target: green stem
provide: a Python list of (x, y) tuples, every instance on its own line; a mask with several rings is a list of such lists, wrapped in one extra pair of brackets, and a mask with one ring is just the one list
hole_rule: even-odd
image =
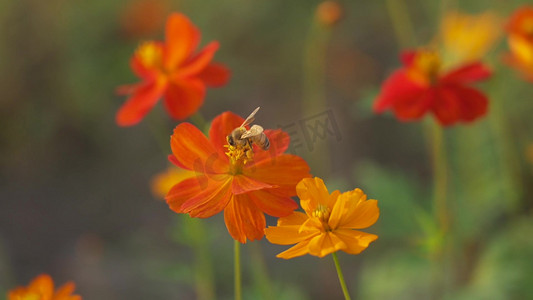
[(416, 38), (413, 25), (410, 19), (408, 9), (403, 0), (386, 0), (386, 5), (388, 12), (397, 41), (401, 48), (407, 48), (412, 47), (417, 45)]
[(338, 276), (341, 286), (344, 296), (346, 300), (350, 300), (351, 298), (348, 291), (340, 265), (335, 251), (332, 254), (337, 272)]
[(257, 286), (259, 290), (260, 290), (264, 300), (274, 300), (275, 298), (273, 292), (271, 281), (269, 277), (267, 267), (265, 263), (264, 257), (259, 243), (251, 243), (249, 247), (251, 251), (251, 258), (252, 262), (251, 266)]
[(432, 131), (432, 147), (434, 194), (434, 205), (435, 213), (440, 225), (441, 233), (444, 234), (449, 230), (449, 214), (447, 206), (447, 190), (448, 182), (446, 158), (446, 153), (443, 130), (437, 122), (433, 122)]
[(234, 284), (235, 294), (235, 300), (241, 300), (242, 298), (241, 276), (240, 254), (240, 247), (241, 245), (239, 241), (235, 240), (234, 243), (234, 272), (235, 280)]
[[(318, 23), (313, 15), (312, 21), (305, 41), (303, 57), (303, 90), (302, 109), (303, 117), (309, 117), (324, 112), (326, 109), (327, 103), (326, 99), (325, 74), (327, 54), (327, 50), (331, 36), (332, 27)], [(312, 150), (303, 154), (304, 159), (309, 162), (310, 167), (314, 170), (314, 174), (323, 177), (327, 177), (330, 167), (329, 161), (330, 157), (327, 143), (323, 140), (315, 143)], [(316, 159), (320, 157), (325, 159)]]
[(192, 123), (202, 131), (208, 130), (207, 129), (207, 127), (208, 123), (200, 112), (197, 112), (197, 113), (191, 116), (190, 119)]

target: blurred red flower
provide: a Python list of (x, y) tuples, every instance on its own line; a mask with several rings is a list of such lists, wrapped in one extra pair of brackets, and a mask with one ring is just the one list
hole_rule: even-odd
[(68, 282), (54, 292), (54, 284), (52, 278), (46, 274), (42, 274), (37, 277), (26, 287), (18, 287), (10, 291), (8, 295), (8, 300), (82, 300), (81, 296), (77, 295), (71, 295), (74, 291), (75, 287), (74, 283)]
[(385, 81), (379, 94), (374, 104), (374, 110), (378, 113), (391, 109), (399, 120), (404, 121), (418, 120), (429, 112), (433, 113), (441, 125), (448, 126), (460, 122), (469, 122), (486, 114), (488, 103), (487, 97), (477, 89), (469, 86), (470, 84), (487, 79), (491, 75), (491, 71), (481, 62), (475, 62), (467, 63), (446, 72), (441, 71), (441, 60), (437, 51), (425, 50), (407, 51), (400, 56), (405, 67), (396, 71)]
[(511, 52), (505, 57), (505, 61), (511, 66), (520, 71), (526, 78), (528, 80), (533, 82), (533, 7), (529, 6), (524, 6), (519, 9), (511, 16), (506, 28), (508, 35), (508, 44)]
[(135, 74), (143, 80), (137, 84), (122, 86), (116, 90), (121, 94), (130, 94), (129, 98), (118, 111), (116, 117), (117, 124), (121, 126), (130, 126), (140, 122), (162, 96), (164, 99), (165, 108), (172, 118), (180, 120), (186, 119), (197, 111), (203, 103), (206, 90), (206, 85), (215, 87), (225, 85), (229, 78), (229, 70), (223, 65), (211, 62), (219, 46), (218, 41), (211, 42), (200, 51), (195, 54), (200, 38), (200, 32), (184, 14), (173, 13), (168, 19), (166, 25), (165, 42), (150, 41), (142, 44), (131, 59), (131, 67)]
[(280, 129), (264, 131), (270, 141), (270, 149), (264, 150), (253, 144), (253, 158), (245, 156), (240, 147), (228, 147), (226, 138), (235, 128), (240, 127), (244, 120), (231, 112), (224, 112), (213, 120), (207, 137), (198, 129), (190, 123), (181, 123), (174, 130), (171, 140), (172, 155), (168, 159), (179, 167), (196, 172), (196, 177), (185, 179), (173, 186), (165, 198), (170, 208), (177, 213), (188, 213), (191, 217), (208, 218), (224, 210), (224, 215), (226, 226), (231, 236), (241, 243), (262, 238), (266, 226), (264, 213), (277, 217), (287, 216), (299, 206), (290, 198), (296, 195), (295, 185), (304, 177), (310, 177), (308, 165), (301, 157), (284, 153), (289, 146), (289, 136)]

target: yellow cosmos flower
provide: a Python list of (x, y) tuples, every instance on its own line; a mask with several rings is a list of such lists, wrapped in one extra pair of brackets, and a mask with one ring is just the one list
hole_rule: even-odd
[(160, 199), (164, 199), (168, 192), (176, 183), (184, 180), (191, 177), (195, 176), (195, 172), (183, 169), (178, 168), (174, 166), (169, 166), (166, 170), (154, 176), (151, 181), (151, 189), (154, 196)]
[(476, 15), (463, 14), (458, 12), (449, 12), (443, 19), (441, 25), (441, 29), (444, 46), (447, 59), (451, 65), (476, 61), (482, 58), (494, 44), (500, 36), (502, 32), (502, 20), (495, 14), (491, 12), (486, 12)]
[(378, 238), (379, 236), (355, 230), (366, 228), (374, 224), (379, 216), (379, 210), (377, 206), (377, 200), (368, 200), (362, 190), (358, 189), (340, 194), (338, 190), (330, 194), (321, 178), (305, 178), (298, 183), (296, 189), (301, 205), (305, 212), (296, 212), (286, 217), (279, 218), (277, 226), (271, 226), (265, 230), (266, 236), (271, 243), (285, 245), (296, 244), (295, 246), (276, 256), (280, 258), (288, 259), (307, 254), (322, 257), (339, 250), (352, 254), (358, 254), (367, 248), (369, 244)]

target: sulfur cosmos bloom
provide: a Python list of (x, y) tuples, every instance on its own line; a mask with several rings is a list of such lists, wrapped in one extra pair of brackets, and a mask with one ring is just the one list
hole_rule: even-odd
[(187, 213), (192, 217), (207, 218), (223, 211), (226, 226), (231, 236), (241, 243), (262, 238), (266, 226), (264, 213), (277, 217), (288, 216), (298, 205), (290, 198), (296, 194), (295, 186), (302, 178), (310, 176), (308, 164), (300, 157), (284, 153), (289, 146), (289, 136), (281, 130), (265, 130), (264, 132), (270, 141), (270, 149), (262, 150), (254, 143), (252, 154), (243, 146), (228, 146), (227, 137), (235, 128), (240, 127), (244, 119), (230, 112), (224, 112), (213, 120), (207, 137), (198, 129), (189, 123), (181, 123), (174, 130), (171, 140), (172, 155), (168, 159), (181, 168), (195, 172), (196, 176), (181, 181), (172, 187), (165, 198), (170, 208), (177, 213)]
[(195, 176), (194, 172), (179, 168), (173, 165), (171, 165), (164, 171), (154, 176), (151, 181), (151, 186), (152, 194), (159, 199), (164, 199), (169, 190), (175, 185), (175, 183), (191, 177)]
[(506, 28), (508, 35), (508, 44), (511, 52), (505, 57), (505, 61), (510, 65), (520, 71), (529, 81), (533, 81), (533, 7), (529, 6), (525, 6), (514, 12), (514, 13), (510, 18)]
[(82, 300), (81, 296), (73, 294), (75, 287), (74, 283), (68, 282), (54, 292), (54, 284), (52, 279), (49, 275), (43, 274), (37, 277), (26, 287), (18, 287), (12, 290), (8, 294), (8, 300)]
[(201, 51), (196, 52), (200, 38), (200, 32), (184, 14), (174, 13), (166, 21), (165, 42), (151, 41), (145, 42), (139, 46), (131, 60), (131, 67), (134, 73), (141, 79), (140, 83), (122, 86), (117, 89), (118, 93), (131, 95), (117, 113), (116, 118), (117, 124), (121, 126), (129, 126), (137, 124), (153, 108), (160, 98), (164, 98), (164, 105), (171, 118), (183, 120), (194, 114), (201, 106), (204, 100), (207, 86), (217, 87), (225, 84), (229, 78), (229, 70), (221, 64), (211, 62), (220, 45), (215, 41), (205, 46)]
[(362, 232), (357, 230), (369, 227), (375, 223), (379, 216), (379, 210), (377, 206), (377, 200), (367, 200), (367, 196), (359, 189), (352, 190), (341, 194), (338, 190), (329, 193), (322, 179), (316, 178), (306, 178), (300, 181), (296, 188), (300, 203), (305, 212), (294, 212), (289, 216), (280, 218), (276, 226), (271, 226), (265, 230), (266, 237), (271, 243), (284, 245), (297, 244), (291, 248), (277, 255), (280, 258), (289, 259), (307, 254), (322, 257), (340, 250), (352, 254), (358, 254), (367, 248), (369, 244), (377, 239), (377, 235)]
[(443, 47), (444, 61), (446, 65), (451, 66), (480, 60), (492, 47), (501, 35), (502, 29), (502, 21), (495, 13), (488, 11), (476, 15), (462, 13), (457, 11), (451, 11), (446, 14), (442, 20), (441, 25), (441, 34)]
[(487, 79), (491, 75), (491, 71), (481, 62), (470, 62), (448, 70), (442, 70), (441, 58), (438, 52), (430, 49), (420, 49), (403, 53), (401, 57), (404, 67), (394, 72), (384, 83), (374, 105), (375, 112), (380, 113), (391, 109), (400, 121), (411, 121), (420, 119), (428, 113), (432, 113), (441, 125), (446, 126), (452, 125), (458, 122), (470, 122), (486, 114), (488, 103), (488, 98), (471, 84)]

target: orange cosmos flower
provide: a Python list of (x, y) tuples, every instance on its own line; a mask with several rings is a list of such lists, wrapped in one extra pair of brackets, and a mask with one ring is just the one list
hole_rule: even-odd
[(431, 50), (421, 49), (422, 50), (409, 51), (402, 54), (403, 68), (394, 72), (384, 83), (374, 105), (374, 109), (378, 114), (389, 109), (393, 110), (397, 118), (402, 121), (418, 120), (428, 113), (433, 113), (441, 125), (448, 126), (460, 122), (470, 122), (486, 114), (488, 103), (487, 97), (478, 90), (470, 86), (473, 83), (487, 79), (491, 74), (490, 70), (480, 62), (474, 62), (462, 65), (451, 70), (443, 72), (439, 53)]
[(301, 205), (305, 212), (293, 212), (290, 216), (279, 218), (277, 226), (271, 226), (265, 230), (266, 236), (271, 243), (285, 245), (296, 244), (295, 246), (277, 255), (280, 258), (289, 259), (307, 254), (322, 257), (339, 250), (352, 254), (358, 254), (367, 248), (370, 243), (376, 240), (379, 236), (355, 230), (369, 227), (375, 223), (379, 216), (379, 210), (377, 206), (377, 200), (367, 200), (366, 196), (359, 188), (342, 194), (337, 190), (330, 194), (321, 178), (314, 178), (306, 178), (300, 181), (296, 188)]
[(516, 11), (510, 18), (506, 29), (508, 33), (508, 43), (511, 53), (505, 57), (505, 61), (510, 65), (520, 71), (529, 81), (533, 81), (533, 7), (529, 6), (524, 6)]
[(211, 62), (219, 46), (218, 42), (212, 42), (199, 52), (195, 54), (200, 38), (200, 32), (184, 14), (173, 13), (167, 20), (165, 38), (165, 42), (148, 41), (142, 44), (136, 52), (131, 61), (131, 67), (134, 72), (143, 81), (137, 84), (119, 87), (118, 92), (122, 94), (130, 94), (130, 97), (117, 113), (116, 118), (117, 124), (121, 126), (130, 126), (140, 122), (145, 115), (150, 111), (160, 98), (164, 97), (164, 106), (172, 118), (182, 120), (187, 118), (196, 112), (203, 103), (207, 86), (215, 87), (224, 85), (229, 80), (229, 70), (221, 64)]
[(37, 277), (26, 287), (18, 287), (10, 291), (8, 295), (8, 300), (82, 300), (81, 296), (77, 295), (71, 295), (74, 291), (75, 287), (74, 283), (68, 282), (54, 292), (54, 284), (52, 279), (49, 275), (43, 274)]
[(298, 205), (290, 198), (296, 194), (295, 186), (302, 178), (310, 176), (308, 164), (300, 157), (284, 153), (289, 146), (289, 136), (281, 130), (264, 130), (271, 144), (267, 152), (254, 144), (251, 158), (247, 156), (245, 146), (228, 147), (226, 138), (235, 128), (240, 127), (244, 119), (230, 112), (226, 112), (214, 118), (209, 131), (209, 137), (205, 136), (201, 131), (191, 124), (183, 123), (177, 126), (171, 138), (171, 146), (173, 155), (168, 158), (179, 167), (196, 172), (196, 177), (183, 180), (175, 185), (166, 196), (167, 203), (172, 210), (178, 213), (188, 213), (191, 217), (208, 218), (223, 210), (226, 226), (231, 236), (241, 243), (251, 240), (261, 239), (264, 235), (265, 221), (264, 213), (277, 217), (288, 216)]

